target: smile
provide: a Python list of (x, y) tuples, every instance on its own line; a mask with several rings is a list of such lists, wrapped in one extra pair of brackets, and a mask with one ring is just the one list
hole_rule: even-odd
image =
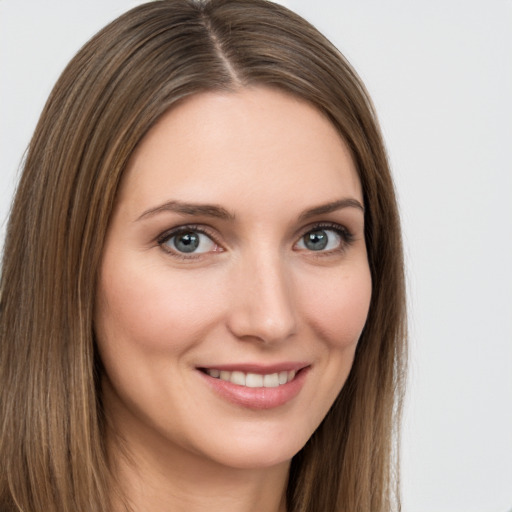
[(251, 388), (274, 388), (286, 384), (294, 379), (296, 374), (295, 370), (276, 372), (277, 373), (262, 374), (238, 371), (229, 371), (214, 369), (205, 369), (204, 371), (211, 377), (240, 386), (243, 386)]
[(299, 394), (304, 385), (311, 368), (309, 363), (283, 363), (273, 366), (264, 368), (257, 365), (229, 365), (218, 368), (197, 368), (204, 381), (216, 395), (238, 406), (257, 410), (276, 408), (289, 402)]

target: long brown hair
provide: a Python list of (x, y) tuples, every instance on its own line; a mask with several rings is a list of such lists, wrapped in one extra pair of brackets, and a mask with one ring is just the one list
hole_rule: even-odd
[(292, 460), (286, 501), (289, 512), (381, 512), (399, 508), (397, 440), (405, 367), (405, 307), (402, 250), (396, 201), (384, 147), (371, 102), (359, 78), (341, 54), (312, 26), (289, 10), (263, 0), (157, 0), (130, 10), (93, 37), (67, 66), (50, 96), (31, 141), (7, 229), (1, 281), (0, 368), (0, 510), (31, 512), (108, 511), (113, 486), (104, 444), (104, 426), (99, 379), (102, 367), (95, 350), (92, 311), (104, 239), (120, 179), (134, 148), (165, 111), (181, 99), (206, 90), (233, 90), (250, 85), (275, 87), (305, 99), (327, 116), (351, 148), (363, 188), (365, 207), (365, 233), (373, 286), (370, 310), (350, 376), (326, 418), (302, 450)]

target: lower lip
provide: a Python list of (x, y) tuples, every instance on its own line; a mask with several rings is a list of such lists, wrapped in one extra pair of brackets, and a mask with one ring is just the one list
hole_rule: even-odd
[(299, 370), (293, 380), (285, 384), (272, 388), (262, 387), (254, 388), (238, 385), (216, 378), (210, 376), (202, 371), (198, 371), (206, 381), (221, 397), (234, 404), (251, 409), (269, 409), (279, 407), (291, 401), (294, 397), (298, 395), (304, 384), (309, 367)]

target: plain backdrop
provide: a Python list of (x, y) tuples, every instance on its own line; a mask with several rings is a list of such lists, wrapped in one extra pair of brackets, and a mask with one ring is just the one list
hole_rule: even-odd
[[(428, 1), (384, 0), (291, 0), (281, 2), (309, 19), (341, 49), (364, 80), (374, 100), (389, 151), (401, 205), (407, 261), (411, 340), (411, 365), (403, 441), (403, 488), (404, 512), (506, 512), (512, 509), (512, 28), (512, 0), (432, 0)], [(5, 223), (21, 159), (47, 95), (68, 60), (93, 33), (118, 15), (141, 2), (126, 0), (0, 0), (0, 241), (4, 237)]]

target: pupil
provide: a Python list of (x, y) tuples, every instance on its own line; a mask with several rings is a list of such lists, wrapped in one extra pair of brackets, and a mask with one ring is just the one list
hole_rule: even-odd
[(189, 253), (195, 251), (199, 244), (199, 236), (195, 233), (186, 233), (176, 237), (174, 244), (177, 250), (181, 252)]
[(306, 235), (304, 244), (307, 248), (311, 250), (316, 251), (324, 249), (327, 245), (328, 241), (328, 237), (325, 231), (322, 230), (318, 231), (312, 232)]

